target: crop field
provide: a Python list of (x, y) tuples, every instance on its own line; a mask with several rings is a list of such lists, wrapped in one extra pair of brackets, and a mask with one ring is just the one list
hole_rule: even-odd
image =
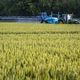
[(74, 25), (76, 24), (71, 25), (59, 24), (54, 25), (52, 24), (26, 23), (0, 23), (0, 80), (80, 80), (80, 25)]

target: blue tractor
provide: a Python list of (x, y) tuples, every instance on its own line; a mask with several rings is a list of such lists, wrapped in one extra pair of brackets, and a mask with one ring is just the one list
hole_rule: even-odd
[(41, 13), (41, 23), (48, 23), (53, 24), (64, 23), (64, 20), (62, 18), (58, 18), (58, 16), (56, 17), (48, 16), (46, 12), (42, 12), (44, 13)]
[(41, 23), (45, 23), (54, 24), (61, 24), (59, 23), (64, 24), (64, 23), (69, 24), (80, 24), (80, 20), (75, 19), (71, 18), (73, 17), (73, 14), (62, 14), (58, 12), (58, 14), (54, 15), (56, 14), (53, 15), (52, 13), (49, 17), (46, 12), (43, 12), (39, 15), (41, 15)]

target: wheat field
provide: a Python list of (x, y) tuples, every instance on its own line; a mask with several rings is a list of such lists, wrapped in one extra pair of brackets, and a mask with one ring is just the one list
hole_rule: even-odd
[(50, 24), (24, 23), (0, 23), (0, 80), (80, 80), (80, 25), (74, 25), (76, 24), (70, 25), (60, 24), (56, 25)]

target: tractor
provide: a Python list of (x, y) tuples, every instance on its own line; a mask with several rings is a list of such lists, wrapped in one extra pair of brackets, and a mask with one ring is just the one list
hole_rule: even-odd
[(77, 22), (73, 20), (75, 19), (72, 19), (72, 14), (63, 14), (57, 13), (59, 14), (53, 14), (55, 15), (51, 14), (49, 17), (46, 12), (42, 12), (41, 15), (41, 23), (45, 23), (54, 24), (65, 24), (63, 23), (67, 24), (67, 23), (71, 24), (75, 24), (78, 23), (76, 24), (80, 23), (77, 21)]

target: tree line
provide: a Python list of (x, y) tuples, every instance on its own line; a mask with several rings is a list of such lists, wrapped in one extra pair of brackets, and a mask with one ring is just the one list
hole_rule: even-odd
[(50, 13), (51, 12), (55, 13), (59, 12), (66, 13), (71, 13), (75, 14), (75, 15), (80, 17), (80, 0), (0, 0), (0, 16), (33, 16), (37, 15), (41, 12), (45, 12)]

